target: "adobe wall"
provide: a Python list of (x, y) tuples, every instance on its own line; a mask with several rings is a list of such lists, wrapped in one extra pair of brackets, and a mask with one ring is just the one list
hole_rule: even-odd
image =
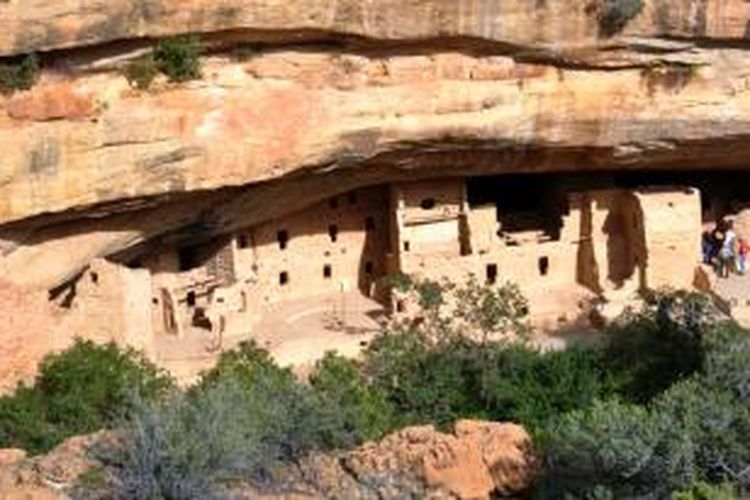
[(700, 237), (702, 231), (700, 191), (692, 188), (682, 189), (676, 188), (668, 190), (639, 190), (634, 193), (639, 202), (644, 221), (645, 239), (647, 254), (645, 285), (650, 288), (668, 287), (689, 289), (693, 286), (696, 263), (701, 260)]
[[(559, 216), (559, 232), (550, 233), (544, 227), (556, 226), (556, 220), (542, 220), (550, 215), (533, 214), (541, 220), (539, 227), (513, 231), (503, 228), (500, 209), (492, 204), (468, 208), (458, 180), (432, 181), (423, 193), (411, 184), (409, 192), (402, 188), (392, 198), (397, 213), (398, 252), (402, 272), (432, 278), (442, 277), (454, 282), (461, 282), (471, 273), (483, 282), (516, 282), (531, 303), (532, 316), (558, 312), (562, 316), (575, 314), (576, 299), (602, 293), (611, 300), (624, 300), (642, 288), (670, 285), (677, 288), (691, 288), (700, 257), (701, 209), (699, 192), (695, 189), (669, 188), (636, 191), (616, 188), (567, 193), (567, 208)], [(403, 197), (405, 192), (429, 194), (442, 201), (429, 211), (414, 203), (406, 203)], [(467, 231), (469, 242), (468, 251), (458, 243)], [(459, 222), (462, 218), (466, 223), (464, 230)]]
[[(47, 354), (65, 349), (71, 345), (76, 337), (101, 343), (113, 341), (122, 346), (129, 346), (142, 351), (153, 359), (153, 338), (150, 326), (151, 309), (149, 299), (151, 291), (150, 277), (147, 270), (134, 270), (100, 259), (93, 261), (89, 269), (75, 281), (72, 299), (62, 308), (63, 297), (51, 302), (46, 292), (35, 292), (7, 283), (0, 283), (0, 377), (0, 394), (13, 389), (18, 381), (30, 381), (36, 373), (38, 364)], [(72, 287), (62, 293), (73, 292)]]
[(122, 346), (126, 345), (142, 351), (148, 356), (153, 356), (153, 332), (151, 326), (151, 306), (149, 300), (151, 293), (151, 276), (147, 269), (133, 269), (101, 259), (95, 259), (87, 271), (83, 273), (75, 283), (75, 297), (67, 310), (62, 308), (61, 329), (71, 335), (102, 343), (113, 341)]
[(581, 214), (582, 218), (580, 229), (580, 250), (578, 264), (578, 281), (599, 293), (626, 289), (634, 293), (641, 285), (641, 272), (639, 268), (642, 259), (641, 255), (644, 250), (642, 242), (642, 233), (643, 221), (637, 201), (629, 190), (611, 189), (609, 190), (597, 190), (574, 194), (571, 198), (571, 202)]
[[(581, 215), (579, 207), (573, 207), (560, 215), (561, 228), (557, 239), (553, 238), (542, 229), (505, 233), (499, 220), (498, 206), (490, 204), (470, 208), (466, 200), (465, 184), (461, 178), (393, 186), (391, 200), (397, 223), (394, 229), (401, 272), (433, 279), (443, 278), (460, 284), (472, 273), (482, 282), (487, 281), (499, 283), (510, 281), (519, 284), (532, 306), (532, 312), (551, 310), (550, 314), (557, 316), (575, 309), (575, 300), (568, 300), (569, 296), (586, 295), (577, 283), (578, 244), (581, 236)], [(421, 201), (428, 198), (436, 200), (433, 208), (424, 208)], [(566, 291), (566, 298), (557, 301), (555, 295)]]
[(238, 280), (253, 283), (248, 289), (248, 299), (255, 309), (281, 301), (358, 289), (367, 295), (376, 295), (376, 281), (386, 273), (385, 255), (388, 245), (388, 192), (380, 188), (358, 190), (326, 200), (307, 209), (237, 233), (236, 268)]

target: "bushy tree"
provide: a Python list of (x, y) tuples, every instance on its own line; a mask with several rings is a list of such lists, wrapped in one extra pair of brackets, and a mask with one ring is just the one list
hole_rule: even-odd
[(733, 322), (721, 322), (704, 339), (704, 369), (706, 383), (715, 388), (731, 391), (747, 405), (750, 405), (750, 333)]
[(0, 447), (11, 446), (21, 447), (33, 452), (46, 451), (64, 439), (73, 435), (89, 433), (112, 425), (131, 411), (134, 396), (149, 400), (157, 399), (168, 393), (173, 386), (172, 380), (138, 353), (130, 349), (122, 350), (112, 343), (102, 346), (89, 341), (77, 340), (74, 346), (63, 352), (47, 356), (42, 363), (38, 374), (32, 387), (20, 387), (14, 394), (0, 398)]
[(475, 332), (479, 332), (481, 341), (485, 342), (489, 339), (499, 339), (511, 337), (525, 339), (529, 332), (529, 328), (526, 318), (528, 314), (528, 303), (516, 284), (506, 283), (500, 286), (480, 284), (475, 275), (470, 275), (466, 282), (453, 290), (456, 300), (454, 315), (461, 320), (470, 331), (464, 333), (470, 335)]
[(494, 420), (521, 422), (531, 430), (542, 429), (552, 420), (566, 412), (590, 407), (595, 400), (607, 397), (613, 394), (614, 389), (600, 353), (597, 349), (576, 345), (560, 351), (541, 352), (523, 345), (496, 345), (493, 350), (488, 372), (482, 377), (483, 388), (482, 392), (488, 417)]
[(422, 333), (412, 330), (399, 330), (377, 337), (370, 345), (365, 354), (365, 370), (371, 376), (376, 387), (384, 393), (397, 412), (402, 424), (423, 423), (434, 423), (440, 426), (449, 426), (456, 418), (483, 415), (478, 381), (470, 363), (469, 350), (471, 342), (457, 337), (435, 344)]
[(639, 311), (629, 311), (620, 318), (606, 331), (605, 362), (617, 385), (618, 392), (628, 399), (635, 402), (644, 403), (665, 390), (678, 380), (688, 377), (701, 369), (703, 361), (703, 340), (713, 329), (717, 320), (716, 310), (705, 295), (689, 292), (661, 290), (647, 294), (644, 305)]
[(585, 497), (590, 494), (598, 487), (613, 491), (616, 498), (642, 494), (644, 472), (654, 460), (660, 431), (646, 408), (636, 405), (624, 404), (614, 399), (597, 403), (589, 409), (573, 412), (560, 418), (552, 427), (547, 435), (544, 443), (548, 465), (547, 474), (539, 488), (544, 491), (555, 491), (562, 496), (565, 492)]
[(384, 392), (377, 387), (370, 384), (362, 372), (357, 362), (329, 352), (317, 363), (310, 380), (322, 413), (336, 423), (330, 427), (334, 432), (329, 433), (323, 432), (323, 442), (329, 447), (346, 447), (358, 444), (366, 440), (377, 439), (394, 429), (396, 423), (393, 409), (387, 400)]

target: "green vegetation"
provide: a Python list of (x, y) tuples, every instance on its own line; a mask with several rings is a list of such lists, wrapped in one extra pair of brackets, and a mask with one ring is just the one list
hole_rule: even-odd
[(36, 83), (39, 72), (39, 61), (37, 55), (33, 53), (23, 56), (15, 62), (6, 64), (0, 64), (0, 93), (10, 93), (20, 90), (28, 90)]
[(200, 40), (197, 36), (189, 35), (185, 35), (165, 39), (159, 42), (154, 51), (154, 59), (159, 70), (165, 74), (171, 81), (180, 82), (201, 78), (201, 63), (200, 59), (203, 52), (203, 46)]
[(161, 40), (151, 53), (140, 57), (131, 62), (124, 68), (123, 73), (130, 85), (140, 90), (147, 90), (151, 85), (160, 72), (164, 74), (173, 82), (183, 82), (201, 78), (201, 57), (203, 53), (203, 45), (199, 37), (192, 35), (182, 35)]
[(627, 24), (640, 13), (644, 5), (643, 0), (601, 0), (597, 16), (600, 32), (604, 36), (612, 36), (622, 31)]
[(265, 352), (252, 343), (245, 343), (236, 350), (224, 354), (216, 367), (204, 375), (202, 381), (186, 393), (157, 404), (144, 405), (133, 419), (134, 438), (127, 443), (127, 450), (121, 459), (126, 496), (136, 498), (206, 498), (221, 490), (221, 485), (240, 477), (260, 482), (272, 480), (278, 466), (298, 459), (312, 450), (356, 445), (366, 437), (377, 436), (389, 429), (387, 422), (387, 408), (376, 393), (355, 379), (334, 384), (333, 378), (352, 373), (353, 364), (330, 355), (318, 365), (312, 386), (297, 381), (289, 370), (278, 367)]
[(125, 71), (125, 75), (130, 85), (142, 90), (148, 89), (158, 74), (159, 69), (153, 55), (149, 54), (137, 59), (126, 66)]
[(328, 352), (317, 365), (311, 377), (311, 383), (321, 407), (333, 421), (331, 428), (337, 430), (328, 436), (324, 436), (326, 445), (330, 447), (347, 447), (367, 440), (379, 438), (396, 427), (398, 423), (392, 406), (386, 397), (386, 393), (369, 381), (362, 372), (361, 366), (356, 362)]
[(131, 413), (134, 394), (149, 401), (167, 393), (172, 387), (172, 381), (139, 355), (131, 350), (121, 351), (114, 344), (99, 346), (87, 341), (77, 341), (75, 345), (63, 353), (48, 356), (41, 365), (39, 374), (31, 387), (19, 387), (14, 394), (0, 398), (0, 447), (22, 447), (34, 453), (47, 451), (66, 438), (74, 435), (87, 433), (109, 427)]
[[(135, 353), (83, 342), (46, 360), (33, 387), (20, 387), (14, 395), (0, 398), (0, 446), (20, 446), (43, 452), (67, 436), (118, 425), (129, 432), (121, 447), (108, 455), (108, 464), (115, 464), (123, 496), (131, 498), (198, 498), (220, 496), (238, 478), (261, 485), (280, 484), (279, 471), (284, 464), (297, 463), (310, 452), (347, 449), (406, 425), (431, 423), (445, 428), (459, 418), (472, 417), (521, 423), (533, 433), (544, 467), (531, 496), (538, 498), (661, 498), (690, 499), (742, 497), (750, 488), (750, 335), (735, 324), (720, 320), (709, 300), (699, 294), (665, 291), (648, 295), (642, 308), (624, 315), (598, 344), (576, 345), (560, 351), (542, 352), (510, 337), (527, 333), (526, 303), (515, 287), (480, 285), (473, 279), (460, 286), (400, 277), (394, 282), (421, 307), (414, 318), (398, 320), (371, 343), (359, 362), (328, 353), (315, 367), (308, 381), (300, 381), (287, 369), (279, 367), (267, 352), (250, 342), (222, 355), (217, 365), (186, 391), (175, 391), (169, 380)], [(100, 470), (81, 480), (80, 488), (98, 490), (107, 479)], [(447, 303), (458, 304), (459, 310), (448, 311)]]

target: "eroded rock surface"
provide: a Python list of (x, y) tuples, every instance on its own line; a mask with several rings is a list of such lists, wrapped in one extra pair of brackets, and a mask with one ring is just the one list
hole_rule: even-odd
[(343, 460), (346, 468), (362, 483), (370, 485), (384, 498), (398, 498), (409, 492), (415, 495), (442, 492), (446, 498), (474, 499), (489, 498), (491, 494), (508, 495), (521, 492), (529, 487), (536, 471), (536, 463), (531, 451), (531, 442), (529, 436), (523, 428), (514, 424), (493, 423), (465, 420), (456, 422), (454, 434), (447, 434), (436, 431), (432, 426), (406, 428), (388, 436), (378, 443), (370, 443), (347, 455)]
[[(457, 422), (453, 433), (443, 433), (430, 426), (404, 428), (375, 443), (368, 443), (352, 451), (335, 455), (313, 454), (296, 465), (290, 465), (277, 471), (273, 483), (261, 489), (240, 482), (232, 486), (231, 494), (238, 498), (291, 499), (315, 499), (332, 498), (394, 500), (408, 497), (469, 500), (488, 499), (496, 495), (511, 495), (523, 492), (530, 486), (537, 471), (537, 462), (531, 451), (530, 437), (522, 427), (515, 424), (465, 420)], [(120, 497), (117, 466), (98, 459), (105, 447), (117, 446), (119, 437), (113, 432), (100, 432), (95, 434), (71, 438), (46, 455), (29, 458), (20, 450), (0, 450), (0, 492), (4, 498), (66, 498), (72, 493), (103, 498)]]
[[(0, 355), (13, 361), (0, 368), (0, 384), (11, 385), (31, 372), (43, 353), (64, 347), (84, 329), (48, 332), (56, 317), (45, 313), (44, 297), (78, 276), (100, 257), (121, 258), (154, 247), (222, 235), (306, 208), (326, 198), (364, 186), (428, 177), (528, 172), (599, 172), (746, 169), (750, 158), (750, 89), (747, 28), (750, 4), (741, 0), (644, 0), (644, 8), (617, 33), (603, 33), (597, 14), (601, 2), (572, 0), (484, 0), (366, 1), (361, 0), (221, 1), (142, 0), (137, 2), (12, 0), (0, 3), (0, 65), (24, 53), (38, 52), (42, 66), (40, 79), (30, 90), (0, 95), (0, 281), (16, 312), (0, 312)], [(123, 74), (126, 65), (147, 52), (162, 37), (188, 33), (200, 35), (206, 46), (201, 79), (177, 84), (160, 75), (148, 91), (133, 89)]]

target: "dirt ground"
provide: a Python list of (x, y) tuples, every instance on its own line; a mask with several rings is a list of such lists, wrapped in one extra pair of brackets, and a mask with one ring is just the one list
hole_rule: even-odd
[[(164, 336), (158, 339), (156, 350), (158, 363), (170, 371), (182, 385), (196, 382), (201, 372), (212, 367), (222, 351), (236, 347), (241, 341), (253, 339), (272, 354), (280, 365), (292, 367), (297, 374), (304, 376), (327, 351), (335, 351), (347, 357), (356, 357), (381, 330), (387, 319), (383, 305), (356, 292), (278, 303), (266, 313), (259, 322), (242, 331), (227, 332), (220, 340), (204, 329), (189, 328), (181, 338)], [(542, 303), (549, 304), (544, 310), (537, 311), (533, 323), (535, 333), (531, 340), (531, 344), (543, 349), (560, 349), (573, 340), (586, 340), (597, 334), (584, 318), (577, 317), (579, 296), (551, 291)], [(558, 314), (560, 310), (572, 311), (568, 316)]]
[(166, 368), (183, 384), (189, 384), (197, 380), (201, 371), (208, 369), (214, 364), (223, 350), (231, 349), (244, 340), (254, 339), (259, 345), (267, 349), (282, 366), (292, 366), (297, 373), (306, 374), (326, 352), (334, 350), (345, 356), (355, 357), (380, 330), (385, 317), (385, 312), (380, 304), (358, 293), (347, 293), (312, 299), (289, 301), (275, 306), (267, 312), (257, 324), (249, 325), (245, 331), (228, 332), (219, 340), (206, 330), (197, 328), (187, 329), (183, 337), (159, 337), (156, 348), (157, 361)]

